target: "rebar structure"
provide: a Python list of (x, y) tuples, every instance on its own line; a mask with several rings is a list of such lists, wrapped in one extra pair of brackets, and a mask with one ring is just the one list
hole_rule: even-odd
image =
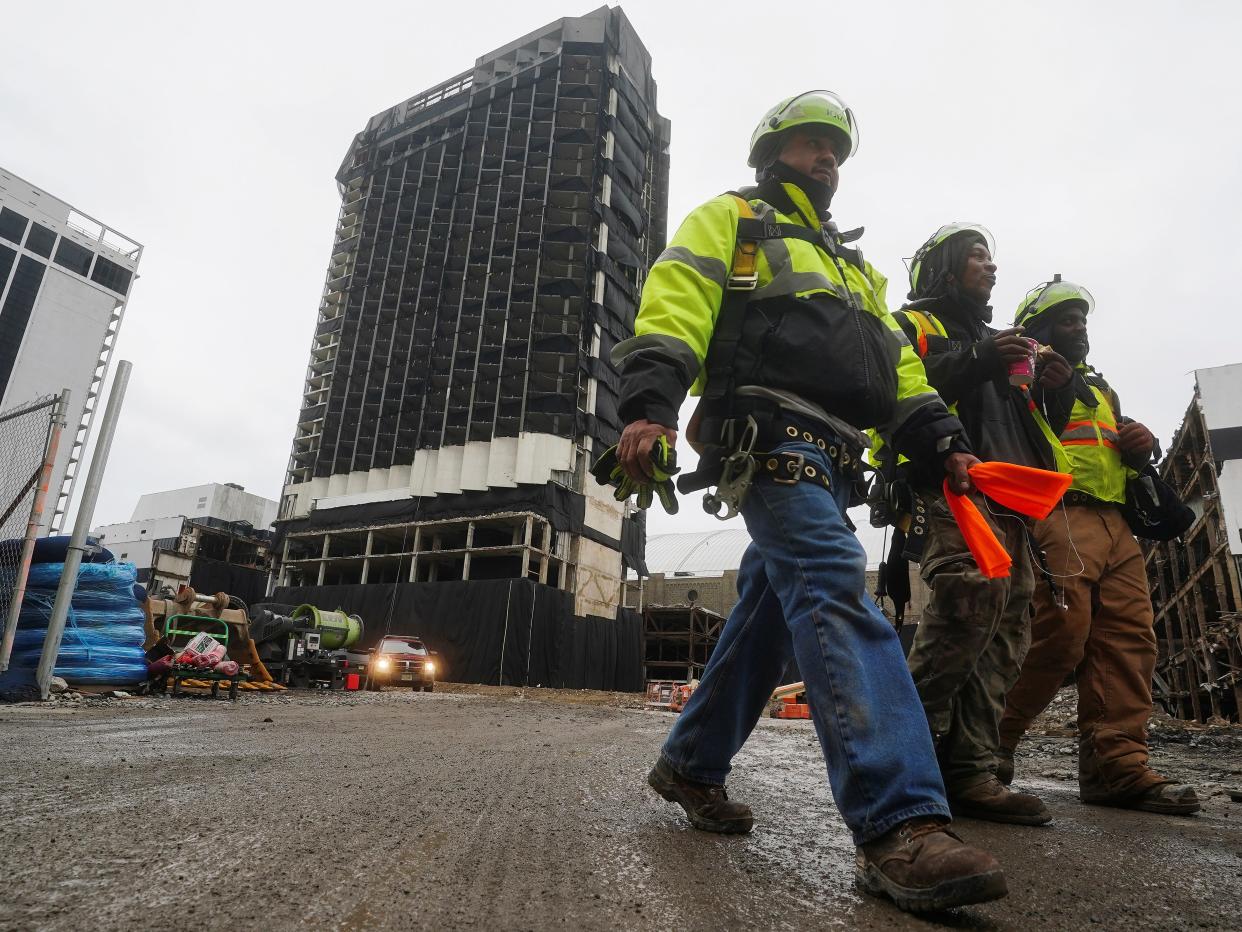
[(1242, 365), (1196, 371), (1196, 391), (1182, 424), (1160, 466), (1161, 475), (1195, 511), (1198, 519), (1180, 540), (1163, 543), (1143, 542), (1153, 603), (1159, 651), (1153, 695), (1173, 716), (1204, 721), (1211, 717), (1238, 721), (1242, 702), (1242, 586), (1239, 573), (1242, 545), (1242, 424), (1235, 410), (1238, 390), (1242, 388)]

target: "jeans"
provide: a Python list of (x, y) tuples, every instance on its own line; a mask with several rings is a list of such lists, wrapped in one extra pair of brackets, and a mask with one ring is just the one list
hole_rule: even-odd
[(776, 450), (803, 453), (807, 465), (827, 472), (832, 482), (832, 493), (809, 480), (786, 486), (760, 476), (751, 487), (740, 509), (753, 541), (743, 557), (738, 579), (739, 599), (725, 625), (699, 685), (665, 742), (662, 753), (668, 765), (686, 779), (723, 786), (732, 760), (754, 728), (791, 657), (795, 658), (805, 683), (808, 704), (827, 765), (829, 783), (839, 811), (858, 845), (874, 840), (902, 822), (918, 816), (950, 816), (929, 730), (894, 629), (865, 593), (865, 551), (845, 520), (850, 487), (817, 446), (799, 441), (781, 444)]

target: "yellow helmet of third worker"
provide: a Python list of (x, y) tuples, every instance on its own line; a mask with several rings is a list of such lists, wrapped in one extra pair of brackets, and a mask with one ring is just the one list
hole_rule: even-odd
[(1031, 289), (1020, 304), (1017, 310), (1014, 321), (1015, 326), (1030, 328), (1038, 318), (1044, 317), (1048, 312), (1069, 302), (1075, 302), (1080, 304), (1085, 314), (1089, 314), (1095, 307), (1094, 298), (1086, 288), (1073, 282), (1063, 281), (1058, 274), (1051, 281), (1043, 283)]

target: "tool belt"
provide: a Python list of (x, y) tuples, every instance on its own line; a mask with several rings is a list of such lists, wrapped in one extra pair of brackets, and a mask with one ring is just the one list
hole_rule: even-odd
[(801, 452), (772, 450), (781, 444), (798, 441), (818, 446), (843, 480), (859, 481), (863, 476), (861, 450), (852, 449), (833, 434), (812, 422), (761, 409), (745, 416), (718, 423), (716, 442), (707, 440), (702, 448), (698, 469), (677, 479), (679, 491), (686, 493), (715, 486), (716, 490), (704, 495), (704, 510), (723, 521), (736, 515), (751, 483), (762, 479), (785, 485), (808, 481), (831, 492), (833, 488), (831, 475)]
[[(801, 422), (797, 419), (785, 418), (781, 429), (761, 438), (771, 446), (794, 441), (800, 441), (814, 445), (824, 452), (829, 461), (843, 478), (851, 481), (862, 477), (862, 450), (852, 450), (836, 436), (807, 422)], [(796, 460), (803, 470), (803, 478), (815, 479), (817, 470), (803, 464), (804, 454), (786, 452), (766, 455), (763, 464), (763, 471), (775, 481), (792, 481), (780, 476), (780, 457)], [(823, 486), (830, 489), (831, 485), (827, 476), (823, 476)], [(760, 459), (766, 454), (754, 454)], [(786, 471), (791, 471), (789, 465), (785, 465)]]

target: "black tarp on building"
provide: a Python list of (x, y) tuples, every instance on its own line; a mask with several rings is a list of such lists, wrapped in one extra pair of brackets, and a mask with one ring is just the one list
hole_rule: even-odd
[(278, 587), (268, 599), (273, 602), (292, 604), (308, 603), (361, 615), (367, 628), (362, 647), (374, 646), (385, 633), (420, 637), (441, 656), (443, 678), (460, 682), (634, 691), (644, 689), (642, 662), (642, 622), (638, 613), (621, 608), (616, 619), (573, 616), (573, 594), (524, 579), (501, 579), (377, 585)]

